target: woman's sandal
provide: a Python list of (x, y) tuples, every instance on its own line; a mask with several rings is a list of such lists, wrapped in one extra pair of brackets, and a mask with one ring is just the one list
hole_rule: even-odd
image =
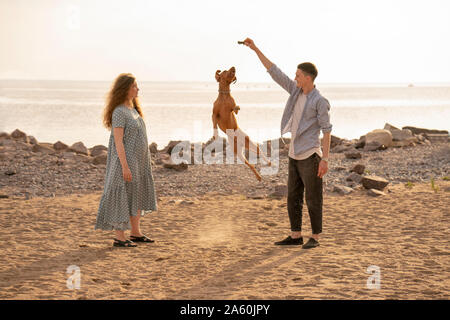
[(134, 242), (139, 242), (154, 243), (155, 241), (151, 239), (144, 235), (140, 237), (130, 235), (130, 239)]
[(129, 240), (123, 241), (116, 239), (114, 239), (114, 243), (113, 246), (116, 247), (137, 247), (137, 245), (133, 243), (133, 242)]

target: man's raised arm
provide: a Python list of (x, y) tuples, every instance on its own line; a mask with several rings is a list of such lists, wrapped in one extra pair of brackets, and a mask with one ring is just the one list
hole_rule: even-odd
[(256, 52), (258, 57), (272, 78), (276, 82), (291, 95), (296, 87), (296, 82), (290, 78), (285, 74), (275, 65), (257, 48), (252, 39), (248, 38), (244, 40), (244, 44), (249, 47)]
[(264, 55), (255, 45), (253, 40), (249, 38), (247, 38), (244, 40), (244, 44), (253, 50), (254, 50), (260, 60), (267, 70), (268, 70), (272, 67), (273, 63), (266, 57)]

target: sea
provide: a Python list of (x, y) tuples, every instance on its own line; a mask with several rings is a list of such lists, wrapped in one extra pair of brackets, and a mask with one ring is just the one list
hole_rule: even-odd
[[(40, 142), (52, 143), (60, 141), (70, 145), (81, 140), (88, 148), (97, 145), (107, 145), (111, 133), (102, 125), (102, 117), (106, 96), (112, 82), (92, 81), (16, 80), (0, 80), (0, 132), (11, 132), (18, 129), (34, 137)], [(331, 106), (330, 115), (333, 127), (332, 134), (341, 138), (355, 139), (375, 129), (382, 129), (387, 122), (395, 127), (412, 126), (433, 129), (450, 130), (450, 85), (412, 84), (317, 84), (317, 88), (329, 101)], [(159, 148), (163, 148), (171, 140), (188, 140), (192, 142), (205, 142), (213, 136), (211, 115), (214, 102), (218, 94), (217, 82), (139, 82), (139, 95), (144, 115), (149, 143), (156, 142)], [(280, 121), (289, 94), (275, 83), (237, 83), (231, 86), (233, 98), (241, 109), (236, 117), (240, 128), (250, 136), (252, 140), (259, 142), (280, 137)]]

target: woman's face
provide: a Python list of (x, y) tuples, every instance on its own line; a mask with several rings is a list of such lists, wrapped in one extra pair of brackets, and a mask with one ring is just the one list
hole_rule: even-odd
[(137, 84), (136, 80), (132, 85), (129, 90), (128, 97), (131, 100), (137, 97), (138, 95), (138, 93), (139, 89), (137, 85)]

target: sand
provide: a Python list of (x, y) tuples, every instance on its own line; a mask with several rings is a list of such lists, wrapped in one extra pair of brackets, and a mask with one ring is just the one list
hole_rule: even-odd
[[(162, 197), (159, 203), (159, 211), (142, 218), (142, 231), (157, 241), (152, 244), (141, 244), (136, 248), (112, 248), (113, 232), (93, 230), (101, 192), (85, 195), (77, 194), (53, 198), (34, 198), (27, 200), (16, 198), (0, 199), (0, 223), (2, 230), (0, 237), (0, 299), (450, 299), (450, 229), (450, 181), (438, 180), (439, 191), (434, 192), (429, 184), (416, 184), (410, 189), (402, 185), (391, 186), (388, 193), (381, 197), (369, 197), (365, 191), (356, 191), (348, 196), (326, 193), (324, 200), (324, 231), (318, 248), (303, 250), (299, 247), (279, 247), (272, 244), (288, 235), (289, 226), (285, 199), (249, 199), (239, 194), (224, 195), (208, 194), (195, 198)], [(67, 289), (67, 268), (72, 265), (79, 266), (81, 274), (80, 289)], [(373, 264), (380, 268), (380, 289), (369, 289), (367, 268)], [(304, 236), (311, 234), (309, 218), (304, 208)], [(187, 199), (194, 203), (180, 203)]]

